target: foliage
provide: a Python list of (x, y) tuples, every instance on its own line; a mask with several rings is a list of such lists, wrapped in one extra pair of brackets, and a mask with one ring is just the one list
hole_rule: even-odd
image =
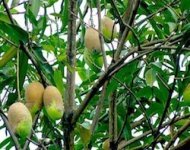
[[(101, 0), (100, 2), (102, 13), (108, 16), (114, 20), (118, 29), (118, 36), (110, 43), (104, 43), (105, 54), (109, 65), (108, 69), (104, 69), (102, 62), (94, 62), (106, 57), (102, 53), (94, 54), (89, 53), (86, 59), (84, 55), (86, 50), (84, 42), (84, 36), (87, 27), (97, 23), (97, 1), (85, 1), (77, 0), (77, 7), (76, 46), (76, 68), (70, 66), (69, 56), (67, 54), (68, 43), (73, 41), (68, 41), (67, 39), (69, 32), (69, 0), (31, 0), (29, 5), (29, 1), (14, 1), (13, 8), (8, 4), (9, 10), (6, 9), (5, 3), (11, 4), (11, 0), (2, 1), (0, 7), (0, 91), (1, 95), (0, 108), (0, 114), (3, 124), (0, 129), (10, 130), (6, 121), (6, 114), (9, 106), (18, 100), (18, 93), (21, 93), (21, 101), (25, 102), (25, 88), (27, 84), (33, 81), (38, 81), (43, 82), (44, 86), (53, 85), (57, 87), (62, 94), (65, 104), (66, 102), (65, 96), (68, 87), (67, 82), (67, 72), (76, 72), (75, 93), (69, 93), (75, 96), (75, 104), (73, 108), (73, 116), (77, 116), (72, 127), (64, 125), (67, 123), (64, 117), (58, 121), (53, 121), (48, 118), (44, 108), (33, 117), (34, 123), (33, 127), (34, 133), (29, 137), (30, 141), (23, 140), (18, 136), (14, 137), (11, 133), (5, 135), (3, 141), (0, 141), (0, 149), (9, 149), (16, 145), (14, 138), (19, 141), (20, 147), (27, 149), (28, 144), (34, 146), (50, 149), (61, 149), (64, 145), (64, 132), (72, 130), (74, 135), (74, 147), (78, 150), (92, 147), (95, 149), (101, 149), (103, 142), (110, 137), (110, 146), (117, 145), (119, 150), (123, 148), (130, 149), (144, 149), (152, 147), (156, 149), (161, 149), (168, 148), (176, 142), (174, 146), (187, 144), (190, 135), (188, 127), (190, 114), (189, 104), (183, 100), (183, 91), (190, 82), (189, 58), (190, 16), (190, 4), (188, 0), (142, 0), (132, 21), (128, 35), (124, 40), (124, 46), (122, 46), (120, 57), (116, 57), (119, 45), (122, 40), (121, 36), (125, 34), (124, 32), (127, 27), (123, 22), (127, 22), (127, 10), (131, 0)], [(116, 138), (112, 139), (113, 134), (109, 129), (114, 125), (109, 123), (113, 119), (109, 113), (111, 110), (111, 99), (115, 99), (114, 115), (116, 120), (115, 126)], [(98, 109), (102, 104), (102, 108), (98, 117), (98, 122), (92, 130), (92, 124), (93, 120), (97, 119)], [(78, 111), (86, 99), (88, 100), (82, 111)], [(90, 58), (94, 63), (85, 60)], [(105, 89), (101, 86), (106, 86), (104, 94), (102, 94)], [(90, 94), (93, 95), (88, 99)], [(181, 120), (185, 122), (180, 123)]]

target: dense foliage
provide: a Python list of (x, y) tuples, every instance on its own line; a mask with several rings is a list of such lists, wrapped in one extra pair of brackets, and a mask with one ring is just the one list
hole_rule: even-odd
[[(9, 0), (0, 0), (0, 94), (0, 114), (2, 123), (1, 130), (6, 129), (9, 134), (4, 134), (4, 140), (0, 142), (0, 149), (9, 149), (13, 147), (26, 149), (36, 147), (44, 149), (73, 149), (73, 147), (78, 150), (87, 148), (102, 149), (103, 142), (109, 138), (110, 149), (169, 149), (188, 148), (190, 141), (189, 135), (190, 113), (189, 107), (190, 101), (190, 88), (185, 89), (190, 82), (189, 58), (190, 52), (189, 44), (190, 34), (190, 0), (101, 0), (76, 0), (31, 0), (27, 1)], [(51, 85), (56, 86), (62, 94), (65, 110), (63, 118), (57, 121), (51, 120), (43, 107), (33, 118), (33, 131), (27, 139), (22, 138), (12, 133), (6, 116), (10, 105), (18, 101), (25, 103), (25, 87), (33, 81), (40, 81), (44, 86)], [(88, 27), (96, 28), (100, 36), (101, 51), (89, 51), (85, 46), (85, 32)], [(101, 27), (98, 22), (105, 14), (114, 21), (118, 31), (117, 35), (111, 35), (112, 39), (102, 38)]]

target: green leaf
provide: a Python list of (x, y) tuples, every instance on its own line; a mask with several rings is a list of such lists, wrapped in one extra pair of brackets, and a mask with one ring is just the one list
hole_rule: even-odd
[(50, 7), (59, 0), (43, 0), (44, 4), (45, 2), (46, 7)]
[(101, 69), (103, 64), (103, 57), (99, 54), (86, 49), (84, 51), (84, 60), (89, 67), (95, 72), (97, 73), (100, 72)]
[(152, 69), (150, 69), (146, 71), (145, 76), (145, 80), (148, 86), (149, 85), (151, 87), (152, 87), (156, 79), (156, 72)]
[(27, 74), (28, 68), (28, 59), (27, 55), (23, 52), (20, 53), (19, 64), (19, 79), (20, 91), (22, 91), (24, 82)]
[[(28, 66), (28, 58), (24, 52), (22, 52), (20, 53), (19, 62), (19, 79), (20, 91), (22, 91), (23, 87), (23, 86), (27, 72)], [(9, 93), (7, 103), (5, 103), (9, 106), (17, 100), (17, 90), (16, 90), (12, 93)], [(15, 81), (13, 87), (13, 89), (16, 89), (17, 89), (16, 75), (15, 77)]]
[(0, 143), (0, 149), (3, 149), (7, 144), (11, 142), (11, 137), (9, 137), (5, 139)]
[(62, 31), (63, 31), (68, 23), (68, 4), (69, 0), (65, 0), (64, 3), (64, 8), (63, 6), (61, 21), (62, 19)]
[(182, 11), (189, 10), (190, 6), (190, 4), (189, 0), (181, 0), (181, 4), (180, 7)]
[(38, 13), (40, 9), (40, 0), (31, 0), (31, 5), (30, 9), (34, 16), (37, 17)]
[[(177, 22), (178, 18), (176, 14), (172, 8), (168, 7), (168, 9), (170, 13), (170, 17), (172, 17), (176, 23)], [(170, 19), (172, 19), (170, 18)]]
[(60, 70), (55, 70), (54, 73), (54, 79), (56, 86), (59, 90), (62, 95), (63, 95), (64, 91), (64, 86), (62, 78), (63, 78), (62, 75), (62, 74)]
[(77, 123), (77, 129), (80, 135), (82, 141), (85, 147), (87, 146), (90, 141), (91, 136), (91, 132), (89, 128), (90, 127), (87, 127), (83, 124), (81, 124)]
[(36, 19), (35, 15), (34, 15), (30, 9), (29, 9), (27, 14), (26, 15), (29, 19), (29, 20), (35, 28), (36, 25), (37, 27), (38, 21)]
[(136, 67), (138, 67), (138, 61), (135, 61), (127, 65), (118, 71), (115, 76), (120, 82), (125, 83), (129, 86), (130, 86), (130, 84), (133, 78), (137, 76), (140, 70), (138, 70), (140, 69)]
[(87, 70), (83, 67), (77, 67), (77, 71), (80, 77), (83, 81), (89, 78), (89, 71)]
[(10, 24), (11, 23), (9, 17), (4, 13), (0, 12), (0, 21), (5, 22)]
[(108, 95), (117, 89), (117, 88), (119, 84), (116, 80), (112, 79), (111, 81), (110, 79), (109, 85), (108, 85), (106, 94)]
[[(84, 148), (83, 143), (79, 141), (80, 142), (78, 142), (75, 144), (74, 145), (75, 148), (74, 149), (78, 150), (82, 150)], [(53, 148), (52, 150), (54, 150)]]
[(42, 47), (36, 46), (34, 48), (33, 46), (33, 51), (36, 57), (39, 64), (39, 66), (42, 70), (43, 69), (44, 74), (48, 75), (46, 76), (49, 77), (53, 84), (53, 80), (54, 81), (52, 77), (53, 73), (53, 69), (51, 65), (50, 66), (46, 59), (43, 55), (42, 51)]
[[(12, 77), (7, 77), (6, 79), (1, 82), (0, 87), (0, 94), (4, 88), (8, 85), (12, 85), (11, 84), (14, 80), (15, 78), (11, 76)], [(0, 77), (1, 77), (1, 76), (0, 75)]]
[[(29, 37), (27, 32), (18, 26), (6, 23), (7, 22), (0, 21), (0, 31), (2, 31), (2, 32), (7, 34), (12, 41), (13, 42), (16, 44), (17, 44), (21, 43), (18, 41), (23, 41), (25, 44), (28, 40), (28, 36)], [(2, 34), (1, 32), (0, 34)], [(2, 36), (4, 36), (3, 34)]]
[(161, 105), (161, 104), (156, 102), (152, 102), (150, 106), (147, 110), (148, 111), (146, 111), (148, 116), (150, 117), (156, 114), (161, 115), (163, 113), (163, 109), (164, 109), (163, 105)]
[(155, 95), (157, 101), (163, 103), (161, 104), (165, 104), (166, 101), (168, 96), (168, 92), (167, 89), (163, 88), (161, 88), (153, 87), (153, 92)]
[[(152, 18), (151, 18), (147, 21), (149, 21), (152, 27), (159, 38), (162, 39), (164, 38), (164, 33), (163, 32), (159, 27), (159, 23), (154, 20), (156, 19)], [(151, 9), (151, 7), (151, 6), (147, 5), (144, 1), (142, 4), (143, 7), (142, 7), (144, 11), (144, 14), (148, 16), (148, 15), (153, 13), (151, 12), (155, 10)], [(157, 5), (154, 5), (154, 7), (152, 7), (153, 8)]]
[(182, 126), (188, 122), (190, 120), (188, 119), (182, 119), (178, 121), (174, 124), (177, 126)]
[(152, 88), (148, 86), (144, 87), (138, 90), (137, 95), (139, 98), (145, 97), (143, 98), (150, 99), (152, 96)]
[[(128, 116), (126, 125), (124, 129), (124, 133), (125, 139), (129, 140), (130, 139), (132, 138), (132, 131), (131, 133), (132, 129), (130, 125), (130, 120)], [(121, 120), (124, 118), (118, 118), (118, 121), (120, 119)]]
[[(43, 14), (45, 15), (41, 17), (38, 21), (38, 30), (41, 32), (40, 35), (39, 39), (41, 39), (43, 36), (45, 32), (47, 26), (47, 22), (48, 20), (46, 14)], [(45, 7), (45, 9), (46, 9), (46, 8)]]
[(10, 60), (11, 62), (11, 60), (16, 54), (18, 49), (12, 46), (13, 47), (11, 47), (6, 51), (2, 57), (0, 57), (0, 68), (4, 67)]

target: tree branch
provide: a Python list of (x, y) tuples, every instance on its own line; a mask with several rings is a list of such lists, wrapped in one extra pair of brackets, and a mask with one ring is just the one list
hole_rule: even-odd
[[(156, 131), (154, 136), (155, 140), (152, 144), (152, 148), (153, 150), (156, 145), (156, 140), (158, 139), (159, 133), (161, 126), (164, 121), (168, 108), (169, 108), (172, 96), (172, 94), (173, 94), (176, 83), (176, 78), (178, 74), (179, 68), (180, 70), (179, 61), (182, 48), (188, 41), (188, 39), (183, 40), (185, 41), (182, 40), (180, 44), (177, 48), (174, 55), (175, 65), (176, 66), (173, 72), (174, 72), (174, 80), (172, 86), (169, 90), (168, 99), (167, 97), (166, 103), (164, 108), (163, 113), (160, 120), (158, 127), (158, 130)], [(185, 32), (184, 36), (186, 34)]]
[[(164, 150), (168, 150), (170, 147), (175, 141), (186, 129), (190, 127), (190, 121), (189, 121), (184, 125), (182, 126), (172, 138), (165, 147)], [(189, 119), (190, 119), (190, 118), (189, 117)]]
[[(118, 147), (119, 150), (122, 149), (127, 146), (131, 144), (144, 138), (152, 133), (152, 131), (150, 130), (148, 131), (147, 131), (142, 134), (138, 136), (133, 138), (133, 139), (126, 141), (121, 142)], [(190, 114), (186, 114), (186, 115), (179, 117), (178, 117), (173, 120), (174, 119), (170, 120), (162, 125), (160, 129), (165, 128), (163, 127), (168, 126), (178, 121), (183, 119), (188, 118), (190, 117)], [(159, 128), (155, 128), (154, 131), (155, 131)]]
[[(80, 18), (84, 19), (84, 18), (86, 15), (88, 11), (89, 7), (87, 4), (84, 6), (84, 13), (80, 15)], [(80, 19), (79, 21), (77, 24), (76, 31), (78, 32), (80, 28), (82, 21)], [(79, 14), (80, 14), (80, 13), (79, 12)]]
[(117, 104), (116, 106), (117, 99), (116, 97), (117, 91), (112, 91), (114, 92), (110, 95), (109, 102), (109, 134), (110, 150), (114, 150), (117, 149), (117, 143), (116, 145), (117, 135)]
[(151, 18), (157, 14), (167, 9), (168, 7), (173, 6), (180, 2), (179, 0), (174, 0), (173, 2), (169, 3), (163, 7), (159, 9), (155, 12), (151, 14), (150, 14), (145, 18), (141, 20), (134, 24), (136, 25), (133, 26), (139, 26), (140, 25), (147, 20)]
[(170, 149), (173, 150), (185, 150), (189, 148), (190, 142), (190, 138), (188, 138), (183, 141), (177, 144), (178, 145)]
[[(103, 104), (103, 102), (105, 98), (106, 93), (106, 89), (108, 82), (108, 81), (104, 83), (100, 98), (99, 99), (98, 105), (97, 106), (95, 115), (92, 122), (91, 129), (91, 133), (93, 134), (95, 130), (95, 128), (98, 122), (99, 116), (100, 115)], [(101, 11), (100, 2), (99, 0), (97, 1), (98, 17), (98, 23), (99, 37), (101, 46), (101, 50), (103, 57), (105, 70), (107, 70), (107, 64), (106, 55), (104, 47), (104, 40), (102, 35), (101, 34)]]
[[(139, 6), (140, 2), (140, 0), (129, 0), (128, 3), (127, 11), (126, 12), (123, 18), (124, 18), (125, 25), (126, 24), (128, 24), (129, 26), (133, 26), (132, 25), (134, 21), (135, 15), (136, 17), (137, 10)], [(121, 35), (120, 35), (119, 39), (120, 43), (118, 44), (117, 49), (115, 55), (114, 61), (115, 59), (115, 61), (119, 59), (121, 51), (125, 42), (125, 40), (129, 32), (129, 30), (130, 30), (128, 26), (125, 26), (125, 30), (124, 28), (123, 32), (121, 27), (121, 32), (119, 32), (123, 34)]]
[[(84, 110), (87, 106), (91, 99), (96, 93), (99, 89), (104, 83), (106, 81), (110, 79), (110, 77), (120, 70), (122, 68), (128, 64), (142, 57), (143, 56), (153, 52), (160, 47), (163, 43), (174, 40), (181, 37), (181, 35), (176, 35), (178, 36), (173, 36), (169, 38), (161, 39), (163, 40), (158, 40), (151, 42), (149, 42), (142, 45), (147, 46), (157, 45), (151, 49), (142, 51), (138, 51), (138, 47), (136, 47), (130, 48), (130, 52), (116, 62), (108, 68), (108, 70), (103, 73), (95, 83), (86, 95), (84, 99), (77, 110), (76, 111), (73, 117), (72, 122), (74, 125)], [(124, 61), (128, 58), (134, 54), (134, 53), (138, 53), (139, 55), (134, 58), (123, 64)]]
[(108, 70), (103, 73), (103, 75), (101, 75), (97, 81), (86, 95), (84, 99), (77, 110), (76, 111), (73, 117), (72, 122), (74, 125), (84, 110), (87, 106), (91, 99), (96, 93), (99, 89), (103, 85), (105, 81), (109, 80), (111, 76), (112, 76), (116, 73), (123, 67), (128, 64), (142, 57), (143, 56), (148, 54), (154, 51), (155, 50), (150, 50), (148, 51), (144, 51), (146, 52), (141, 51), (141, 54), (140, 54), (136, 57), (132, 59), (126, 63), (122, 65), (122, 64), (125, 60), (136, 52), (136, 51), (129, 52), (129, 53), (114, 64), (110, 67), (109, 66)]
[(65, 97), (64, 104), (65, 108), (65, 112), (62, 121), (64, 132), (64, 149), (67, 150), (73, 150), (74, 148), (74, 130), (72, 126), (71, 122), (73, 115), (73, 109), (75, 105), (75, 79), (76, 59), (76, 19), (75, 15), (77, 15), (77, 11), (76, 6), (77, 1), (75, 0), (70, 0), (68, 5), (69, 13), (68, 31), (68, 35), (67, 39), (68, 43), (67, 48), (67, 59), (69, 67), (67, 67), (67, 73), (66, 84)]
[(29, 58), (36, 69), (42, 81), (42, 84), (46, 87), (49, 83), (50, 85), (50, 83), (46, 77), (42, 72), (39, 66), (38, 61), (36, 61), (36, 60), (29, 50), (24, 44), (21, 40), (20, 42), (20, 48), (28, 57)]
[[(106, 89), (108, 82), (109, 81), (106, 81), (103, 86), (100, 98), (99, 99), (96, 109), (95, 115), (92, 121), (91, 128), (90, 126), (91, 134), (91, 140), (92, 138), (92, 137), (95, 131), (95, 129), (98, 123), (100, 114), (102, 109), (104, 100), (106, 95)], [(88, 149), (90, 150), (92, 146), (91, 142), (90, 144), (89, 142)]]
[(3, 4), (4, 7), (7, 13), (10, 20), (13, 25), (14, 25), (14, 21), (11, 14), (7, 4), (5, 1), (6, 0), (2, 0)]
[[(91, 129), (92, 135), (98, 122), (99, 115), (100, 115), (103, 104), (104, 98), (105, 100), (106, 90), (107, 84), (104, 84), (101, 94), (101, 96), (100, 96), (96, 110), (96, 112), (94, 118), (92, 122)], [(105, 83), (107, 83), (106, 81)]]
[[(127, 91), (129, 91), (130, 94), (133, 98), (134, 96), (134, 98), (137, 103), (137, 105), (138, 103), (142, 111), (143, 114), (144, 112), (144, 116), (150, 129), (152, 131), (152, 135), (154, 132), (153, 131), (153, 127), (152, 127), (150, 118), (148, 118), (145, 107), (143, 105), (139, 99), (137, 96), (136, 98), (136, 96), (132, 90), (124, 84), (117, 79), (118, 78), (113, 77), (116, 81), (122, 85)], [(124, 130), (124, 126), (123, 125), (123, 129), (122, 129), (121, 131), (119, 135), (116, 142), (118, 142), (120, 137), (121, 137), (122, 132), (124, 132), (122, 130), (123, 130)], [(126, 123), (127, 119), (127, 117), (125, 117), (125, 119), (124, 124)]]

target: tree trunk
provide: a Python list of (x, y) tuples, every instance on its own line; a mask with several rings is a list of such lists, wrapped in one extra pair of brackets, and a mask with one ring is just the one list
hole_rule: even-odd
[(64, 103), (65, 109), (65, 113), (63, 119), (64, 137), (64, 149), (67, 150), (73, 150), (74, 148), (74, 128), (71, 122), (73, 115), (73, 108), (75, 104), (75, 75), (76, 57), (76, 19), (75, 15), (77, 15), (76, 5), (76, 1), (74, 0), (69, 0), (68, 3), (69, 3), (68, 8), (69, 13), (68, 32), (68, 38), (67, 55), (67, 59), (69, 67), (67, 67), (67, 79), (66, 86)]

